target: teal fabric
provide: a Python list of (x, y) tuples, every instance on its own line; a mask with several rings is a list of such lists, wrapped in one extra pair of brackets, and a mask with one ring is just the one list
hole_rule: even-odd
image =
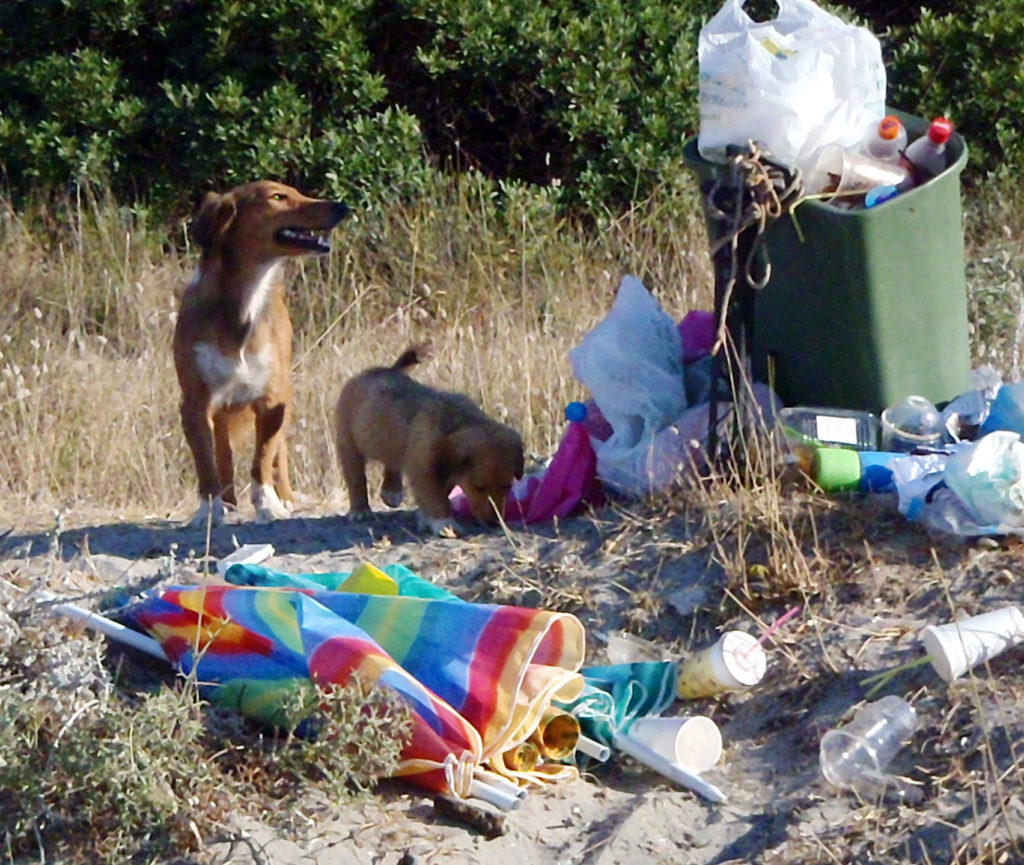
[[(293, 574), (282, 572), (260, 565), (237, 563), (230, 566), (225, 574), (225, 580), (233, 585), (298, 588), (303, 589), (336, 591), (350, 577), (352, 572), (317, 574)], [(456, 600), (457, 596), (445, 589), (426, 581), (401, 564), (393, 564), (379, 568), (397, 583), (400, 596), (442, 600)]]
[(675, 661), (653, 661), (601, 666), (585, 667), (581, 671), (585, 681), (584, 691), (575, 701), (558, 705), (576, 716), (585, 735), (608, 746), (612, 746), (614, 733), (625, 733), (637, 718), (660, 715), (675, 699), (678, 668)]

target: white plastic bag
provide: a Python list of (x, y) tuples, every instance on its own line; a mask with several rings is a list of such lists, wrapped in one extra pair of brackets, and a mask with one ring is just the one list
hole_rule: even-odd
[(907, 518), (940, 532), (962, 537), (1024, 533), (1024, 444), (1016, 432), (994, 431), (974, 441), (961, 442), (949, 447), (947, 452), (901, 455), (891, 463), (898, 494), (898, 508)]
[(968, 507), (981, 525), (990, 524), (1004, 531), (1018, 531), (1024, 528), (1024, 443), (1016, 432), (997, 430), (959, 450), (948, 460), (944, 474), (945, 483)]
[(588, 390), (613, 431), (608, 441), (592, 441), (597, 455), (599, 478), (630, 494), (648, 493), (657, 483), (648, 465), (655, 434), (680, 416), (686, 408), (682, 340), (676, 323), (636, 277), (626, 276), (621, 283), (611, 310), (568, 354), (574, 375)]
[(744, 0), (726, 0), (724, 6), (701, 30), (698, 43), (700, 124), (697, 149), (706, 160), (723, 161), (727, 144), (746, 146), (751, 139), (767, 148), (776, 160), (809, 173), (821, 149), (830, 143), (849, 147), (859, 142), (871, 124), (885, 115), (886, 78), (879, 40), (866, 28), (848, 24), (808, 0), (778, 0), (779, 16), (773, 21), (755, 23), (743, 9)]

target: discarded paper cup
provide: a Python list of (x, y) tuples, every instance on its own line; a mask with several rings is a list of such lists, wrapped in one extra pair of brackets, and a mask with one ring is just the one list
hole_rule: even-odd
[(687, 716), (683, 717), (651, 717), (641, 718), (633, 722), (628, 731), (630, 737), (645, 744), (654, 752), (665, 759), (698, 774), (714, 766), (722, 753), (722, 738), (718, 727), (712, 719), (704, 716)]
[(692, 699), (730, 691), (743, 690), (757, 684), (764, 676), (767, 661), (763, 648), (755, 638), (745, 632), (733, 630), (725, 632), (713, 645), (699, 651), (681, 662), (678, 680), (678, 696), (684, 699)]
[(922, 639), (933, 667), (946, 682), (952, 681), (973, 667), (993, 658), (1009, 647), (1024, 642), (1024, 614), (1016, 605), (937, 626), (927, 626), (922, 633)]
[(837, 193), (857, 191), (865, 192), (879, 185), (898, 185), (906, 179), (908, 173), (900, 165), (880, 161), (872, 157), (846, 149), (837, 143), (823, 148), (809, 176), (808, 190), (813, 193)]

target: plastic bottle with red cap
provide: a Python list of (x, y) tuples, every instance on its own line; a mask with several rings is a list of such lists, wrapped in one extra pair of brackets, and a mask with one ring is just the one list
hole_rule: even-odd
[(903, 153), (903, 159), (914, 185), (921, 185), (945, 170), (948, 165), (948, 156), (946, 152), (946, 145), (953, 131), (953, 125), (948, 119), (940, 117), (932, 120), (927, 133), (909, 143)]

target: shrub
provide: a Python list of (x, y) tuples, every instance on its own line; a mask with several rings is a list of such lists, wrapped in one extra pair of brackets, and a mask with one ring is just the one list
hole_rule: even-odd
[[(83, 180), (110, 186), (118, 200), (148, 200), (179, 214), (206, 189), (268, 175), (357, 205), (418, 196), (433, 169), (475, 169), (510, 188), (517, 183), (553, 186), (561, 204), (596, 211), (623, 208), (685, 172), (682, 143), (697, 130), (697, 39), (700, 28), (721, 1), (613, 0), (271, 0), (250, 4), (216, 0), (5, 0), (0, 9), (0, 159), (13, 195), (33, 190), (65, 192)], [(971, 143), (973, 171), (982, 174), (997, 164), (1019, 166), (1023, 153), (1012, 127), (1022, 102), (1014, 52), (1023, 27), (1010, 0), (988, 0), (966, 12), (951, 12), (948, 0), (921, 11), (914, 5), (854, 0), (827, 6), (848, 19), (865, 20), (886, 44), (892, 104), (918, 114), (948, 113)], [(774, 16), (774, 2), (753, 0), (745, 7), (758, 19)]]
[(412, 192), (426, 169), (417, 122), (400, 108), (386, 106), (382, 78), (369, 72), (367, 50), (362, 39), (368, 2), (333, 3), (322, 0), (270, 0), (256, 4), (170, 0), (85, 0), (70, 6), (57, 0), (11, 0), (0, 7), (0, 106), (0, 151), (8, 181), (19, 194), (31, 186), (61, 189), (82, 179), (109, 184), (120, 199), (147, 195), (171, 207), (209, 187), (219, 188), (261, 176), (273, 176), (307, 189), (355, 198), (388, 192)]
[(988, 0), (942, 16), (923, 8), (919, 22), (895, 35), (890, 79), (892, 103), (920, 116), (929, 117), (943, 114), (950, 117), (967, 142), (973, 169), (967, 176), (976, 178), (1000, 169), (1012, 176), (1024, 165), (1024, 142), (1018, 132), (1019, 118), (1024, 111), (1024, 82), (1019, 71), (1019, 47), (1024, 39), (1024, 19), (1020, 15), (1020, 4), (1012, 0)]
[(420, 119), (430, 150), (493, 175), (535, 183), (561, 185), (564, 201), (590, 206), (621, 205), (647, 193), (657, 180), (683, 171), (682, 145), (696, 127), (696, 43), (702, 17), (717, 7), (712, 3), (669, 4), (659, 0), (598, 0), (588, 4), (518, 0), (467, 3), (462, 0), (395, 0), (389, 17), (378, 29), (414, 34), (405, 44), (387, 43), (385, 75), (392, 93), (402, 93), (407, 105)]
[[(308, 795), (312, 791), (339, 806), (393, 772), (410, 730), (409, 712), (392, 692), (356, 681), (345, 687), (299, 686), (283, 706), (287, 721), (279, 735), (269, 735), (232, 712), (204, 705), (190, 679), (180, 687), (132, 694), (105, 684), (96, 642), (86, 643), (92, 651), (77, 655), (82, 644), (46, 645), (52, 637), (28, 633), (33, 645), (0, 651), (0, 667), (17, 684), (0, 686), (0, 817), (5, 828), (5, 854), (12, 860), (31, 853), (42, 862), (52, 858), (103, 863), (154, 861), (162, 855), (191, 851), (226, 832), (231, 812), (243, 808), (243, 798), (261, 801), (271, 822), (282, 824), (322, 808), (322, 801)], [(317, 735), (297, 736), (300, 724)], [(53, 672), (54, 660), (65, 669)]]

